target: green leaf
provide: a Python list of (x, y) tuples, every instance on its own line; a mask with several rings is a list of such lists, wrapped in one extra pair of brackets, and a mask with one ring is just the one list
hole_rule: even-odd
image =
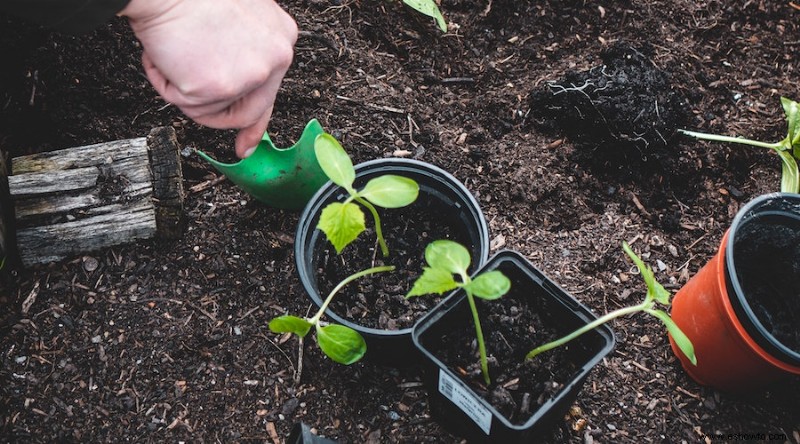
[(781, 97), (781, 102), (785, 113), (788, 126), (788, 130), (787, 141), (789, 146), (787, 148), (793, 149), (793, 155), (800, 157), (800, 105), (799, 103), (785, 97)]
[(440, 10), (434, 0), (403, 0), (404, 3), (417, 11), (434, 19), (442, 32), (447, 32), (447, 24)]
[(782, 161), (781, 192), (796, 193), (800, 192), (800, 174), (797, 163), (793, 155), (786, 151), (776, 150)]
[(416, 181), (409, 178), (395, 175), (383, 175), (370, 180), (363, 189), (358, 193), (361, 197), (366, 199), (378, 206), (385, 208), (398, 208), (406, 206), (415, 201), (419, 193), (419, 187)]
[(342, 187), (349, 191), (353, 190), (352, 186), (355, 179), (355, 171), (351, 160), (339, 142), (332, 135), (324, 133), (317, 136), (315, 140), (314, 147), (317, 161), (323, 171), (333, 183)]
[(425, 267), (422, 274), (415, 282), (411, 289), (406, 296), (406, 298), (430, 294), (442, 294), (453, 289), (457, 288), (459, 284), (454, 279), (453, 274), (445, 270), (438, 268)]
[(425, 257), (426, 261), (431, 268), (441, 269), (449, 272), (452, 274), (457, 274), (462, 275), (466, 274), (471, 261), (469, 252), (465, 247), (458, 243), (450, 240), (436, 240), (427, 246), (425, 252)]
[(693, 344), (690, 340), (675, 323), (669, 316), (668, 314), (661, 310), (647, 309), (646, 312), (660, 319), (665, 325), (668, 331), (675, 343), (681, 351), (690, 361), (693, 365), (697, 365), (697, 359), (695, 355)]
[(475, 296), (487, 300), (494, 300), (500, 298), (508, 292), (511, 286), (510, 280), (500, 271), (495, 270), (483, 273), (478, 276), (468, 284), (464, 286), (465, 290), (470, 292)]
[(647, 299), (654, 299), (658, 302), (664, 305), (669, 305), (670, 301), (670, 294), (660, 283), (656, 281), (653, 270), (648, 266), (633, 252), (628, 243), (623, 241), (623, 249), (635, 264), (639, 270), (647, 287)]
[(357, 332), (347, 327), (336, 324), (332, 324), (324, 327), (317, 327), (317, 339), (320, 349), (330, 358), (334, 361), (341, 364), (348, 365), (352, 364), (360, 360), (366, 352), (366, 344), (362, 336)]
[(359, 206), (351, 202), (346, 203), (334, 202), (325, 207), (322, 212), (317, 227), (325, 233), (328, 240), (332, 243), (338, 254), (348, 245), (357, 238), (359, 234), (365, 230), (365, 216)]
[(285, 316), (280, 316), (273, 319), (269, 322), (269, 329), (275, 333), (293, 333), (301, 337), (305, 337), (313, 324), (302, 318), (290, 315), (283, 315)]

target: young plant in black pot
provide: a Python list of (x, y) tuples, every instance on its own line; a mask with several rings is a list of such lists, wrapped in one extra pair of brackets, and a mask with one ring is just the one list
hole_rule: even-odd
[(591, 369), (610, 352), (614, 344), (613, 334), (606, 324), (593, 329), (568, 345), (545, 355), (543, 359), (525, 360), (531, 341), (547, 342), (597, 319), (590, 311), (544, 275), (518, 253), (503, 250), (473, 274), (479, 276), (489, 273), (500, 273), (510, 281), (506, 295), (494, 300), (474, 299), (475, 307), (485, 336), (488, 368), (492, 377), (488, 385), (476, 358), (480, 353), (475, 337), (473, 311), (464, 285), (441, 302), (415, 325), (412, 337), (424, 358), (424, 383), (428, 390), (431, 414), (442, 426), (472, 442), (502, 443), (533, 442), (540, 441), (571, 406)]
[(683, 134), (699, 139), (706, 140), (742, 144), (771, 149), (778, 154), (782, 162), (781, 192), (794, 193), (800, 193), (800, 172), (798, 168), (798, 160), (800, 160), (800, 104), (782, 96), (781, 102), (786, 118), (788, 128), (787, 135), (783, 140), (773, 143), (764, 142), (743, 138), (696, 132), (692, 131), (680, 130)]
[(428, 266), (424, 268), (423, 273), (416, 281), (406, 297), (420, 296), (433, 293), (441, 295), (457, 288), (463, 289), (466, 294), (472, 315), (479, 352), (481, 370), (484, 380), (488, 386), (491, 382), (489, 374), (487, 356), (484, 338), (475, 301), (475, 297), (488, 301), (498, 299), (508, 292), (510, 288), (510, 280), (499, 271), (495, 270), (479, 274), (473, 279), (469, 276), (468, 271), (471, 260), (468, 249), (457, 243), (447, 240), (439, 240), (427, 245), (425, 252), (425, 258)]
[(310, 318), (303, 318), (292, 315), (282, 315), (271, 320), (269, 324), (270, 330), (275, 333), (292, 333), (303, 339), (314, 326), (318, 345), (324, 354), (337, 363), (349, 365), (358, 361), (366, 354), (367, 347), (363, 337), (356, 331), (346, 326), (335, 324), (324, 323), (321, 319), (334, 296), (347, 284), (362, 277), (375, 273), (393, 271), (395, 267), (389, 266), (381, 266), (368, 269), (349, 276), (338, 284), (329, 294), (315, 315)]
[(637, 305), (621, 308), (608, 313), (590, 323), (585, 325), (569, 334), (558, 339), (539, 346), (528, 352), (525, 359), (532, 359), (542, 353), (563, 345), (592, 330), (614, 319), (627, 315), (643, 312), (657, 318), (665, 325), (675, 344), (694, 366), (697, 362), (692, 343), (665, 311), (657, 308), (657, 304), (669, 307), (671, 295), (655, 278), (652, 268), (646, 265), (631, 249), (627, 242), (623, 242), (623, 249), (637, 267), (646, 285), (647, 289), (643, 302)]
[[(437, 298), (404, 298), (422, 267), (425, 247), (432, 239), (450, 239), (465, 245), (473, 259), (472, 272), (486, 261), (489, 249), (488, 228), (480, 208), (471, 193), (454, 177), (436, 166), (418, 160), (386, 158), (369, 161), (347, 168), (352, 164), (338, 143), (330, 136), (319, 136), (318, 156), (333, 181), (323, 186), (311, 200), (300, 217), (295, 242), (295, 257), (300, 280), (313, 302), (320, 306), (325, 297), (338, 282), (358, 271), (376, 266), (391, 265), (396, 267), (395, 272), (378, 274), (359, 280), (357, 286), (348, 287), (330, 304), (326, 314), (332, 321), (358, 331), (367, 343), (366, 359), (376, 363), (397, 366), (413, 365), (417, 354), (410, 337), (412, 324), (438, 302)], [(346, 241), (334, 246), (328, 239), (337, 237), (340, 230), (329, 229), (330, 221), (343, 221), (360, 231), (361, 224), (346, 222), (358, 219), (347, 214), (361, 213), (364, 207), (372, 214), (376, 224), (366, 223), (364, 232), (358, 236), (339, 236)], [(412, 193), (388, 191), (388, 183), (409, 183), (414, 181), (418, 187), (417, 199), (409, 199)], [(383, 206), (388, 198), (397, 199), (401, 193), (406, 196), (401, 203), (411, 202), (406, 206), (378, 208), (374, 213), (362, 201)], [(383, 256), (383, 245), (387, 245), (391, 252)], [(386, 180), (386, 176), (403, 178)]]
[(353, 185), (356, 174), (351, 160), (337, 140), (329, 134), (323, 133), (315, 140), (315, 152), (321, 168), (332, 182), (346, 190), (350, 196), (343, 202), (331, 202), (322, 211), (317, 227), (322, 230), (339, 253), (366, 229), (364, 213), (354, 201), (368, 209), (374, 220), (376, 237), (384, 257), (388, 256), (389, 250), (383, 235), (380, 217), (375, 206), (386, 208), (398, 208), (406, 206), (415, 201), (419, 192), (419, 186), (413, 179), (390, 174), (382, 175), (369, 180), (361, 190), (356, 190)]

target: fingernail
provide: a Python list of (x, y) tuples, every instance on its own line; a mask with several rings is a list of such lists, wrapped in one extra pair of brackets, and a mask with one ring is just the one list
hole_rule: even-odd
[(250, 148), (245, 151), (244, 156), (243, 158), (247, 158), (251, 156), (255, 151), (257, 147), (258, 146), (253, 146), (255, 147)]

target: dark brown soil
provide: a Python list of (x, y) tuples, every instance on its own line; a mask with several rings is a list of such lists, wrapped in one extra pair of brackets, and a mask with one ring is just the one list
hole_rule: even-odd
[[(611, 158), (572, 131), (543, 127), (531, 109), (532, 94), (602, 65), (608, 50), (621, 43), (645, 55), (640, 64), (622, 65), (622, 72), (653, 67), (666, 74), (662, 87), (684, 100), (687, 128), (773, 141), (786, 137), (780, 96), (799, 99), (800, 10), (790, 1), (489, 1), (443, 0), (441, 7), (452, 28), (446, 36), (400, 2), (290, 0), (281, 3), (297, 18), (301, 31), (294, 63), (280, 91), (270, 131), (277, 146), (289, 146), (310, 118), (317, 118), (358, 161), (406, 154), (448, 170), (474, 193), (487, 217), (493, 249), (517, 249), (571, 294), (599, 313), (641, 300), (643, 286), (620, 250), (624, 239), (656, 270), (656, 276), (673, 293), (712, 256), (737, 210), (754, 196), (779, 189), (780, 160), (769, 150), (700, 142), (666, 135), (658, 156), (626, 150), (625, 162)], [(337, 366), (306, 343), (302, 371), (297, 367), (298, 341), (270, 334), (266, 323), (276, 315), (313, 310), (295, 272), (293, 245), (298, 213), (267, 208), (233, 186), (188, 149), (183, 159), (188, 223), (183, 238), (174, 242), (146, 241), (83, 255), (60, 263), (24, 269), (10, 262), (0, 275), (0, 442), (280, 442), (296, 421), (308, 422), (320, 433), (342, 442), (460, 442), (432, 420), (418, 369), (393, 370), (365, 363)], [(173, 126), (183, 147), (200, 148), (219, 159), (231, 158), (234, 132), (200, 128), (160, 99), (142, 74), (139, 45), (124, 23), (116, 21), (86, 36), (66, 36), (0, 16), (0, 148), (11, 156), (142, 136), (155, 126)], [(797, 376), (746, 397), (716, 392), (692, 382), (674, 358), (661, 325), (635, 317), (613, 322), (618, 348), (593, 370), (576, 403), (582, 414), (561, 421), (544, 442), (706, 442), (710, 434), (763, 433), (800, 443), (800, 383)]]
[(793, 351), (800, 352), (800, 331), (797, 327), (800, 319), (800, 221), (788, 217), (770, 216), (761, 216), (752, 219), (741, 227), (734, 246), (737, 267), (736, 274), (748, 303), (764, 329), (783, 345)]

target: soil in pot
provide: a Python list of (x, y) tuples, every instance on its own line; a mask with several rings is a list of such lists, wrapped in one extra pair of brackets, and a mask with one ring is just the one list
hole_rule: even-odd
[(737, 234), (734, 250), (736, 261), (736, 275), (749, 304), (762, 326), (779, 342), (795, 352), (800, 352), (800, 329), (797, 324), (800, 319), (800, 220), (784, 216), (766, 215), (754, 218), (746, 223)]
[(461, 375), (474, 391), (488, 402), (514, 425), (521, 425), (527, 421), (540, 405), (556, 395), (565, 384), (572, 380), (593, 353), (591, 335), (573, 341), (566, 346), (555, 349), (530, 360), (525, 360), (525, 355), (534, 347), (562, 336), (578, 326), (566, 325), (557, 321), (560, 317), (555, 310), (555, 301), (551, 298), (531, 296), (530, 292), (542, 289), (531, 289), (530, 277), (518, 268), (502, 264), (498, 267), (512, 282), (510, 293), (495, 301), (476, 300), (485, 337), (492, 386), (486, 387), (480, 369), (479, 354), (470, 312), (464, 309), (459, 325), (445, 331), (436, 339), (432, 335), (425, 343), (425, 348), (455, 373)]
[(422, 272), (425, 247), (434, 240), (449, 239), (465, 245), (471, 252), (476, 249), (466, 231), (456, 228), (464, 225), (455, 212), (442, 211), (441, 201), (421, 192), (419, 197), (412, 205), (397, 209), (378, 209), (381, 218), (383, 233), (390, 251), (389, 256), (384, 259), (377, 244), (372, 220), (367, 211), (367, 230), (355, 241), (338, 254), (330, 243), (322, 242), (317, 245), (314, 254), (320, 258), (317, 272), (320, 294), (326, 295), (345, 277), (370, 267), (381, 265), (395, 265), (395, 271), (367, 276), (345, 287), (334, 299), (328, 309), (343, 317), (365, 327), (386, 330), (397, 330), (411, 327), (417, 319), (438, 303), (441, 298), (435, 296), (406, 299), (405, 295)]

